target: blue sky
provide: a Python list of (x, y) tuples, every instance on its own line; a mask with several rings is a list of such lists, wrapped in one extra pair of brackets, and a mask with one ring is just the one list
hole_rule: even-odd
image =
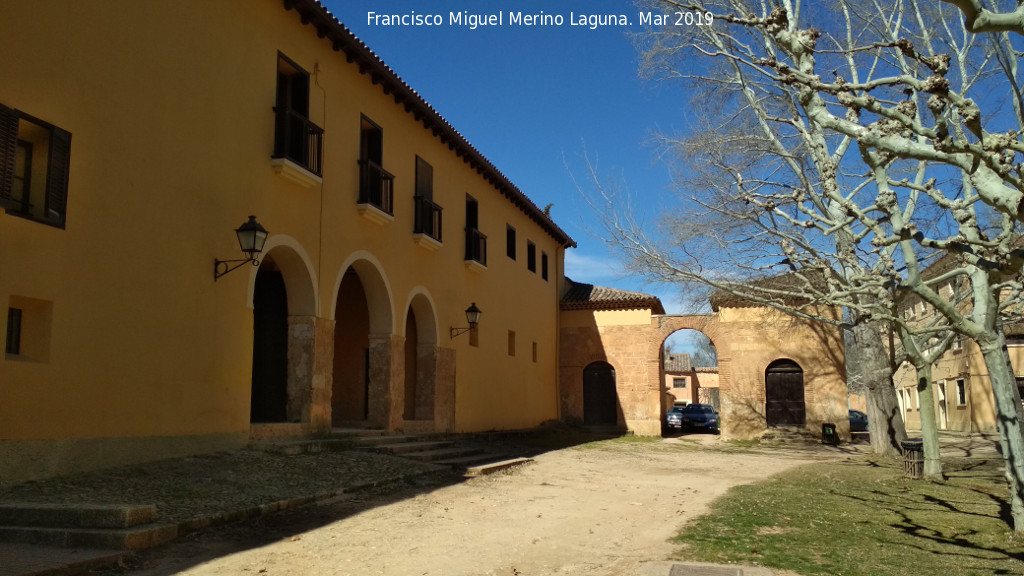
[[(580, 244), (578, 249), (566, 251), (566, 274), (576, 280), (660, 295), (670, 313), (678, 307), (673, 289), (624, 276), (614, 254), (599, 237), (599, 222), (576, 188), (573, 177), (584, 186), (587, 182), (585, 156), (596, 164), (604, 179), (627, 187), (635, 200), (650, 216), (677, 202), (667, 166), (656, 162), (657, 149), (651, 145), (652, 133), (682, 131), (687, 121), (686, 96), (681, 85), (658, 83), (638, 77), (638, 56), (630, 35), (642, 31), (637, 10), (629, 1), (598, 1), (344, 0), (320, 1), (540, 207), (553, 202), (552, 217)], [(368, 13), (443, 15), (442, 26), (388, 26), (368, 21)], [(476, 28), (449, 24), (449, 12), (503, 13), (503, 25)], [(570, 26), (570, 14), (626, 14), (629, 26)], [(509, 11), (564, 17), (562, 26), (515, 26), (508, 22)]]

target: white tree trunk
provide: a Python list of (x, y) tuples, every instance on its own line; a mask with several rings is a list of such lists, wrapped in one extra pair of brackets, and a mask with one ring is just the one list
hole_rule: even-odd
[(1010, 491), (1011, 514), (1013, 519), (1013, 527), (1016, 532), (1024, 532), (1024, 437), (1021, 426), (1022, 412), (1022, 405), (1014, 374), (1005, 345), (1005, 336), (1000, 326), (995, 332), (994, 337), (985, 339), (978, 344), (984, 357), (994, 396), (998, 428), (1005, 466), (1005, 472)]
[(918, 392), (924, 455), (924, 478), (939, 480), (944, 478), (940, 451), (933, 387), (931, 383), (931, 363), (926, 363), (917, 367), (917, 388)]

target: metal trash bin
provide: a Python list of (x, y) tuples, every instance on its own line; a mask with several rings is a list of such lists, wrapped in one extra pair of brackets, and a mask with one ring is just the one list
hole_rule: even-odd
[(838, 445), (840, 441), (837, 431), (836, 425), (833, 423), (822, 423), (822, 444)]
[(924, 460), (922, 439), (916, 439), (912, 438), (900, 442), (903, 453), (905, 477), (915, 479), (919, 479), (923, 477)]

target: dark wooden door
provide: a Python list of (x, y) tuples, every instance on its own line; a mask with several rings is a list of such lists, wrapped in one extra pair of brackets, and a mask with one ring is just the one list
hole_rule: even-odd
[(765, 375), (766, 397), (766, 418), (768, 427), (777, 427), (790, 426), (801, 427), (805, 425), (806, 416), (803, 375), (802, 369), (795, 362), (788, 360), (778, 360), (769, 365)]
[(254, 326), (251, 413), (251, 422), (285, 422), (287, 418), (287, 346), (288, 342), (287, 303), (285, 284), (282, 275), (275, 271), (260, 271), (255, 282), (253, 301)]
[(615, 372), (611, 365), (604, 362), (596, 362), (585, 367), (583, 375), (583, 402), (584, 424), (590, 426), (613, 426), (618, 424), (618, 403), (615, 379)]

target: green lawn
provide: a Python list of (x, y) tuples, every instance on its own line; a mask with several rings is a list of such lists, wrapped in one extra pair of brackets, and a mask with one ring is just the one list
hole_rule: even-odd
[(1015, 535), (1007, 525), (1007, 488), (998, 462), (964, 465), (972, 468), (943, 483), (904, 479), (898, 463), (867, 460), (806, 466), (758, 484), (734, 488), (714, 505), (711, 513), (685, 526), (678, 536), (678, 560), (748, 563), (792, 570), (804, 576), (973, 575), (1024, 574), (1024, 535)]

